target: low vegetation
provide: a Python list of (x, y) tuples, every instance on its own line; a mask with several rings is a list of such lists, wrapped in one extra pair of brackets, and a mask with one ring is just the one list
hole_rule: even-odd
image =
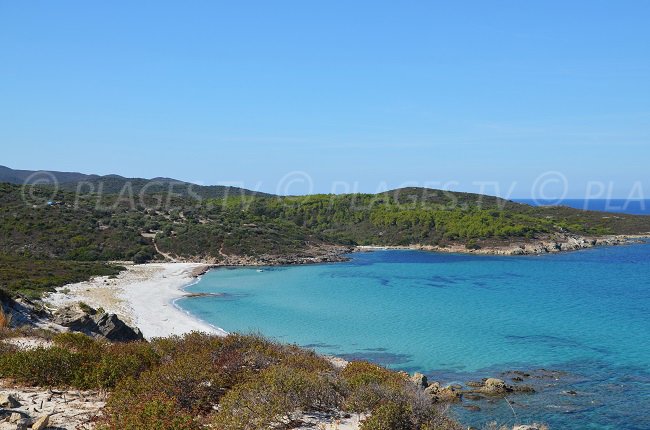
[(0, 288), (13, 296), (19, 294), (31, 299), (38, 298), (45, 292), (54, 291), (56, 287), (71, 283), (83, 281), (95, 276), (106, 276), (117, 275), (124, 267), (117, 265), (113, 265), (102, 262), (93, 262), (34, 258), (29, 258), (24, 256), (0, 254)]
[(364, 430), (394, 429), (417, 430), (454, 430), (462, 428), (442, 413), (435, 404), (404, 375), (364, 362), (353, 362), (341, 370), (313, 352), (293, 346), (278, 344), (257, 336), (232, 335), (223, 338), (193, 333), (185, 336), (157, 339), (149, 343), (109, 344), (92, 339), (80, 334), (61, 334), (54, 336), (52, 346), (23, 351), (7, 350), (0, 354), (0, 378), (11, 378), (17, 383), (50, 387), (66, 387), (102, 389), (110, 392), (103, 416), (98, 424), (99, 429), (142, 430), (154, 428), (161, 430), (189, 430), (211, 428), (227, 430), (253, 430), (273, 428), (288, 428), (300, 422), (303, 412), (362, 413), (371, 416), (361, 425)]

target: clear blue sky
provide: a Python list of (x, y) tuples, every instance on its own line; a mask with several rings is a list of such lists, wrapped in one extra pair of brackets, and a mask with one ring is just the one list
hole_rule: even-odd
[[(205, 183), (237, 183), (275, 193), (283, 176), (296, 171), (307, 172), (316, 192), (353, 190), (372, 191), (408, 184), (449, 185), (456, 190), (479, 191), (479, 182), (497, 181), (501, 189), (487, 191), (527, 198), (538, 175), (558, 170), (568, 179), (568, 197), (582, 197), (589, 181), (613, 182), (613, 195), (623, 198), (640, 187), (650, 195), (650, 1), (644, 1), (324, 1), (228, 1), (44, 1), (32, 2), (0, 0), (0, 163), (14, 168), (67, 170), (141, 177), (166, 176)], [(300, 174), (286, 180), (300, 194)], [(544, 193), (551, 197), (561, 191), (551, 186)]]

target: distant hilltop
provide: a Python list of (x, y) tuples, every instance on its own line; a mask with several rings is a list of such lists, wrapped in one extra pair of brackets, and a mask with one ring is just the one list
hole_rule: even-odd
[(44, 185), (58, 183), (62, 190), (75, 191), (79, 189), (85, 193), (94, 191), (112, 194), (120, 192), (129, 184), (132, 192), (139, 195), (142, 190), (148, 194), (171, 192), (185, 197), (218, 198), (229, 196), (244, 196), (248, 195), (263, 196), (269, 196), (270, 194), (249, 190), (244, 188), (216, 185), (203, 186), (171, 178), (159, 177), (149, 179), (143, 178), (129, 178), (114, 174), (108, 175), (85, 174), (78, 172), (67, 172), (48, 170), (22, 170), (14, 169), (4, 166), (0, 166), (0, 182), (22, 185), (23, 184), (33, 184)]

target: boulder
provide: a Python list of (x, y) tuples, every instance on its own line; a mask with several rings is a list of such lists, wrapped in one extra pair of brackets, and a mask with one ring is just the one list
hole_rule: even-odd
[(484, 397), (478, 394), (472, 393), (465, 393), (464, 392), (463, 397), (469, 400), (477, 401), (485, 399), (484, 398)]
[(67, 306), (67, 307), (60, 309), (54, 316), (53, 320), (55, 323), (68, 328), (72, 331), (82, 332), (88, 334), (94, 329), (96, 329), (94, 322), (90, 314), (86, 312), (79, 306)]
[(8, 419), (9, 424), (10, 423), (15, 424), (19, 427), (21, 426), (25, 427), (29, 425), (31, 421), (28, 416), (19, 412), (13, 412)]
[(434, 402), (453, 402), (460, 401), (462, 397), (462, 391), (452, 386), (441, 387), (439, 383), (435, 382), (427, 387), (424, 392), (429, 395)]
[(6, 394), (0, 394), (0, 407), (6, 408), (9, 409), (17, 408), (21, 406), (20, 402), (16, 399), (13, 395), (4, 393)]
[(0, 430), (26, 430), (31, 423), (30, 418), (26, 415), (22, 413), (18, 412), (14, 412), (0, 424)]
[(484, 383), (485, 388), (498, 389), (502, 389), (506, 387), (505, 381), (502, 380), (497, 378), (487, 378)]
[(478, 405), (470, 404), (466, 404), (462, 406), (467, 410), (472, 411), (481, 411), (481, 409)]
[(440, 383), (438, 382), (433, 382), (426, 388), (425, 388), (424, 392), (432, 397), (434, 397), (441, 388)]
[(145, 340), (139, 329), (129, 326), (121, 320), (117, 315), (113, 314), (98, 312), (87, 306), (69, 306), (58, 311), (54, 318), (54, 322), (68, 328), (72, 331), (80, 332), (90, 336), (116, 342), (123, 342)]
[(413, 376), (410, 377), (410, 380), (420, 389), (425, 389), (428, 387), (428, 383), (427, 378), (426, 376), (420, 373), (416, 372)]
[(28, 428), (23, 424), (15, 423), (1, 422), (0, 423), (0, 430), (25, 430)]
[(494, 395), (503, 394), (513, 390), (509, 387), (508, 387), (504, 381), (500, 379), (494, 378), (489, 378), (485, 381), (484, 385), (481, 389), (482, 392), (486, 394)]
[(117, 315), (105, 313), (94, 318), (93, 319), (97, 326), (99, 334), (103, 337), (109, 340), (122, 342), (129, 341), (135, 341), (144, 340), (144, 337), (138, 328), (131, 327), (118, 318)]
[(43, 415), (36, 420), (32, 426), (32, 430), (42, 430), (46, 428), (48, 426), (49, 422), (49, 415)]
[(536, 391), (534, 388), (528, 385), (518, 385), (514, 386), (508, 386), (508, 389), (514, 391), (514, 392), (525, 393), (535, 393)]
[(513, 430), (541, 430), (540, 427), (539, 427), (535, 425), (518, 425), (513, 427)]

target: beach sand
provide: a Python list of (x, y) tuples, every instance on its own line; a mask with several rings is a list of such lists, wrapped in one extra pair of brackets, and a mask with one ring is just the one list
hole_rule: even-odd
[(49, 294), (44, 300), (49, 307), (55, 308), (79, 302), (83, 302), (95, 308), (102, 308), (107, 312), (114, 313), (130, 325), (137, 326), (147, 339), (198, 331), (225, 336), (226, 332), (184, 312), (174, 304), (175, 300), (186, 295), (183, 289), (197, 280), (196, 274), (207, 270), (207, 265), (199, 263), (150, 263), (138, 265), (126, 265), (127, 270), (120, 273), (116, 278), (98, 277), (88, 281), (66, 285), (57, 289), (56, 293)]

